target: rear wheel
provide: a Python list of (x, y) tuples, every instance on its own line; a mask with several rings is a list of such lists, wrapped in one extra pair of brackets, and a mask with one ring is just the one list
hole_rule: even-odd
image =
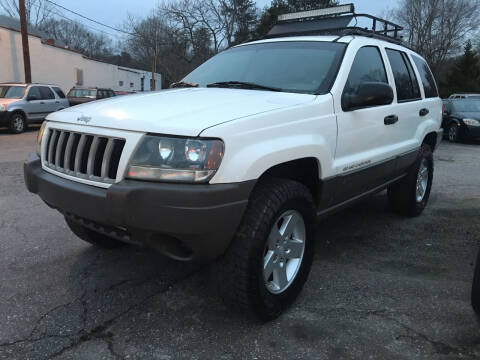
[(399, 214), (413, 217), (421, 214), (426, 206), (428, 202), (432, 184), (434, 167), (432, 150), (429, 145), (423, 144), (420, 150), (416, 161), (409, 171), (406, 177), (402, 179), (399, 183), (395, 184), (388, 188), (388, 196), (391, 207)]
[(120, 247), (126, 244), (102, 234), (98, 233), (83, 226), (67, 218), (65, 218), (67, 224), (73, 233), (81, 239), (93, 245), (103, 248), (107, 248), (111, 249)]
[(275, 318), (293, 302), (300, 292), (306, 280), (312, 264), (315, 218), (315, 206), (311, 194), (307, 188), (301, 184), (290, 180), (273, 179), (258, 185), (251, 197), (248, 207), (237, 233), (225, 255), (217, 262), (215, 272), (218, 278), (219, 290), (225, 302), (235, 308), (255, 315), (264, 321)]
[(26, 120), (23, 114), (19, 113), (13, 113), (10, 118), (9, 123), (9, 128), (10, 132), (17, 134), (22, 133), (26, 130), (27, 127)]

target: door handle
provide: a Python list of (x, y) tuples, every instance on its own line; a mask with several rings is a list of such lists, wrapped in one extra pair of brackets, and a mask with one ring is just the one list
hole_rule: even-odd
[(45, 104), (45, 102), (41, 101), (40, 104)]
[(56, 105), (57, 104), (61, 103), (59, 101), (55, 101)]
[(423, 117), (424, 116), (426, 116), (429, 112), (429, 110), (425, 108), (424, 108), (419, 111), (419, 115)]
[(391, 125), (395, 124), (399, 120), (397, 115), (389, 115), (384, 118), (384, 124), (387, 125)]

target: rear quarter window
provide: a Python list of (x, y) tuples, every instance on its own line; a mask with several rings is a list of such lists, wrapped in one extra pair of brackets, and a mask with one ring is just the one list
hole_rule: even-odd
[(426, 98), (438, 97), (438, 90), (432, 73), (426, 61), (421, 58), (417, 56), (413, 55), (412, 57), (415, 64), (420, 75), (421, 79), (423, 85)]

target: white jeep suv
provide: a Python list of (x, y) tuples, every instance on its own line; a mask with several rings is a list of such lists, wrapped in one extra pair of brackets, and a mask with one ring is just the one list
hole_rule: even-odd
[(434, 167), (432, 154), (441, 138), (442, 104), (432, 75), (424, 59), (406, 47), (374, 37), (342, 35), (338, 36), (285, 36), (247, 43), (222, 52), (199, 67), (169, 90), (109, 99), (70, 108), (50, 115), (40, 131), (37, 151), (24, 164), (27, 188), (63, 214), (73, 232), (88, 242), (108, 248), (131, 242), (151, 247), (172, 258), (187, 261), (215, 261), (222, 296), (238, 308), (253, 312), (266, 320), (275, 317), (295, 299), (307, 278), (312, 262), (317, 220), (367, 196), (386, 189), (393, 209), (406, 216), (420, 215), (429, 200)]

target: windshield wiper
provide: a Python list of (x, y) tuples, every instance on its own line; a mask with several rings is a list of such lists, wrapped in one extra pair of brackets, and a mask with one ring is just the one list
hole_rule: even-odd
[(199, 85), (199, 84), (187, 82), (180, 81), (180, 82), (171, 83), (170, 88), (183, 88), (198, 87)]
[(217, 82), (205, 85), (207, 87), (232, 88), (253, 89), (272, 91), (278, 92), (282, 92), (283, 90), (279, 88), (271, 87), (253, 83), (249, 82), (235, 81), (225, 81), (221, 82)]

